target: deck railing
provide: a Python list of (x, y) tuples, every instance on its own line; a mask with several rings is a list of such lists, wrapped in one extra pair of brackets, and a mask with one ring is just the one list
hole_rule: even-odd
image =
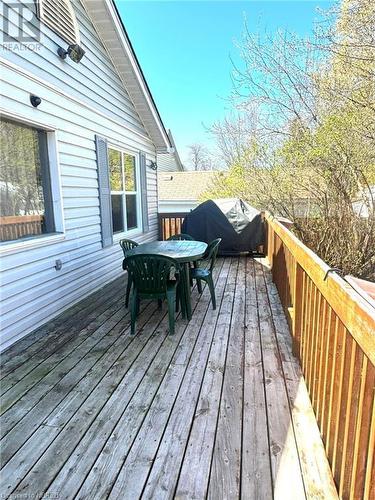
[(181, 233), (182, 224), (187, 213), (158, 213), (159, 235), (159, 240), (167, 240), (170, 236)]
[(39, 215), (28, 215), (26, 216), (4, 216), (0, 217), (0, 241), (6, 241), (15, 240), (25, 236), (42, 234), (43, 222), (44, 217)]
[(374, 398), (375, 376), (375, 310), (354, 290), (326, 264), (303, 244), (292, 232), (268, 214), (266, 220), (268, 237), (267, 254), (272, 273), (292, 334), (294, 351), (300, 361), (312, 403), (340, 498), (349, 499), (375, 498), (375, 407)]

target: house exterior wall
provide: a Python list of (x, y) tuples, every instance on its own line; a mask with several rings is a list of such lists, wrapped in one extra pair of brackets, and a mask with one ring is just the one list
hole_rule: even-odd
[(158, 170), (161, 171), (169, 172), (173, 172), (181, 170), (181, 169), (174, 155), (172, 154), (158, 154), (157, 156), (157, 160)]
[[(156, 161), (155, 149), (94, 28), (79, 0), (73, 0), (81, 37), (80, 45), (87, 51), (81, 62), (76, 64), (68, 58), (63, 62), (56, 53), (58, 47), (68, 45), (43, 24), (40, 51), (0, 49), (1, 93), (1, 109), (5, 116), (48, 128), (54, 137), (59, 175), (56, 182), (61, 192), (63, 233), (9, 245), (5, 243), (0, 246), (1, 266), (1, 350), (10, 345), (98, 288), (121, 274), (122, 251), (117, 243), (121, 236), (115, 234), (113, 246), (102, 249), (95, 139), (96, 134), (108, 139), (109, 144), (137, 153), (145, 151), (147, 160)], [(131, 238), (141, 242), (157, 239), (157, 185), (156, 172), (147, 168), (147, 188), (149, 219), (149, 231), (132, 233)], [(36, 110), (29, 104), (30, 93), (39, 96), (43, 101)], [(60, 271), (55, 270), (55, 259), (60, 259), (63, 265)]]
[(159, 213), (188, 213), (199, 205), (199, 200), (170, 200), (171, 201), (165, 200), (159, 200), (158, 205), (158, 209)]

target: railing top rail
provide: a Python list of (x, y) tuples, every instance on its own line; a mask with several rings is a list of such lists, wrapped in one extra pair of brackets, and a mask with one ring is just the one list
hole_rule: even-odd
[(270, 214), (266, 212), (266, 220), (269, 225), (282, 241), (293, 256), (296, 261), (309, 276), (363, 351), (372, 363), (375, 364), (375, 309), (356, 291), (342, 278), (335, 273), (326, 274), (331, 268), (311, 250), (305, 245), (289, 230)]
[(188, 216), (188, 212), (158, 212), (158, 216), (164, 218), (182, 218), (186, 217), (187, 214)]

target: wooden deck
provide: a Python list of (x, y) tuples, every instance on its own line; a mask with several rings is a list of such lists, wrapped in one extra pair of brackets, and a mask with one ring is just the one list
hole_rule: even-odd
[(129, 334), (129, 316), (123, 305), (124, 280), (120, 279), (91, 296), (9, 349), (2, 357), (2, 479), (1, 498), (59, 498), (100, 499), (172, 498), (185, 499), (271, 499), (336, 498), (336, 494), (316, 423), (298, 363), (291, 353), (291, 344), (287, 324), (270, 274), (263, 264), (246, 258), (227, 258), (218, 261), (215, 278), (218, 308), (213, 312), (206, 288), (201, 297), (193, 290), (193, 318), (189, 323), (179, 318), (176, 323), (176, 334), (168, 337), (165, 307), (161, 312), (153, 303), (144, 303), (138, 326), (138, 333), (133, 339)]

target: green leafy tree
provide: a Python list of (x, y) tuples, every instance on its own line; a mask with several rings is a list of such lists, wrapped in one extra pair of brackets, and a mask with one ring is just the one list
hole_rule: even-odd
[[(233, 151), (233, 159), (225, 176), (217, 176), (214, 186), (205, 196), (241, 196), (258, 207), (294, 220), (294, 229), (302, 240), (330, 264), (350, 274), (375, 279), (375, 218), (372, 186), (375, 180), (375, 4), (369, 0), (358, 1), (346, 0), (326, 14), (326, 22), (313, 40), (303, 40), (292, 34), (278, 32), (272, 36), (256, 36), (246, 31), (241, 47), (244, 69), (236, 71), (236, 85), (233, 92), (234, 104), (245, 116), (250, 109), (258, 115), (257, 126), (246, 132), (246, 141), (240, 136), (226, 140), (225, 145), (247, 144), (237, 155), (238, 148)], [(352, 204), (360, 199), (366, 207), (370, 217), (360, 218)], [(217, 136), (221, 129), (216, 125), (213, 133)], [(218, 142), (219, 148), (223, 142), (222, 138)], [(228, 130), (227, 124), (222, 130)]]

